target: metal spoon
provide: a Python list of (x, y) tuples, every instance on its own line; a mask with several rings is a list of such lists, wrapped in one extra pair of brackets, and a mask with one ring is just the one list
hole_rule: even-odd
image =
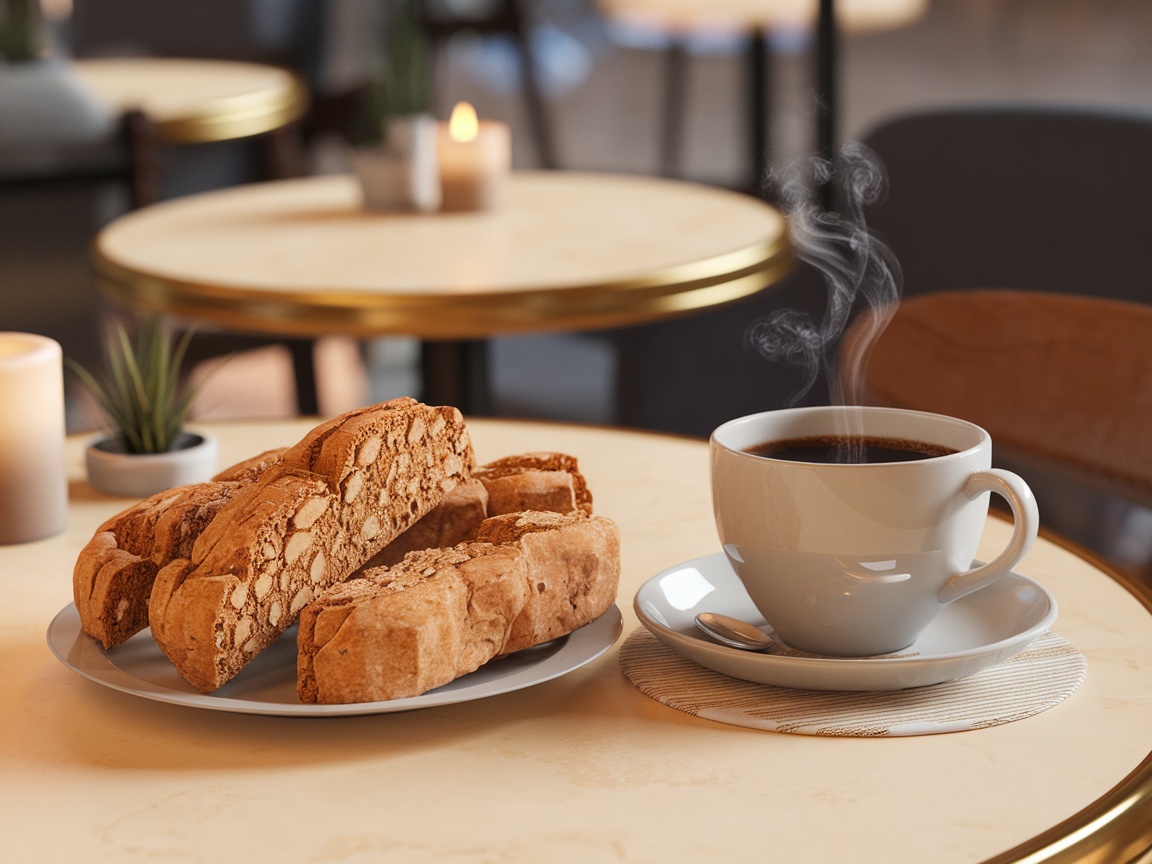
[(695, 622), (698, 628), (718, 642), (727, 646), (744, 650), (759, 651), (767, 650), (774, 645), (774, 641), (759, 629), (741, 620), (717, 613), (709, 612), (701, 612), (695, 616)]

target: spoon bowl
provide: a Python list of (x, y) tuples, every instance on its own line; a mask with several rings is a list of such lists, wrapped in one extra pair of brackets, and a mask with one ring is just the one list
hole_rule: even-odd
[(764, 651), (769, 649), (776, 643), (758, 628), (739, 619), (713, 612), (701, 612), (695, 616), (696, 626), (714, 640), (724, 645), (743, 650)]

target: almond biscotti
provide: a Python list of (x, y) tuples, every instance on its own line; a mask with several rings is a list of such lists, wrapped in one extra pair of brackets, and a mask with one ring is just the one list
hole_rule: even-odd
[(554, 639), (596, 619), (614, 603), (619, 581), (619, 536), (614, 522), (577, 511), (567, 514), (529, 512), (488, 520), (479, 533), (499, 542), (473, 542), (409, 553), (397, 566), (376, 569), (323, 593), (301, 612), (298, 634), (297, 687), (303, 703), (340, 703), (382, 701), (418, 695), (476, 669), (494, 657)]
[(252, 482), (279, 459), (283, 449), (265, 452), (224, 470), (209, 482), (166, 490), (135, 504), (103, 523), (79, 554), (73, 572), (73, 594), (83, 630), (101, 643), (107, 649), (123, 642), (148, 626), (148, 605), (154, 578), (160, 568), (175, 558), (189, 556), (196, 537), (244, 482)]
[(195, 538), (240, 487), (239, 483), (207, 483), (170, 489), (145, 499), (103, 523), (78, 556), (73, 573), (73, 594), (83, 630), (109, 648), (121, 643), (148, 626), (148, 604), (154, 580), (159, 568), (173, 559), (190, 554)]
[(488, 494), (488, 513), (492, 515), (521, 512), (532, 510), (564, 513), (579, 510), (588, 515), (592, 514), (592, 497), (575, 457), (563, 453), (549, 452), (538, 452), (510, 456), (487, 464), (475, 471), (475, 478), (483, 484)]
[(381, 551), (365, 567), (389, 566), (399, 562), (408, 552), (439, 547), (449, 547), (476, 538), (481, 522), (492, 516), (529, 511), (571, 512), (578, 510), (590, 516), (592, 512), (592, 497), (575, 457), (557, 452), (537, 452), (506, 457), (475, 469), (471, 480), (458, 486), (435, 508)]
[(453, 487), (467, 478), (475, 461), (463, 417), (454, 407), (435, 408), (404, 398), (347, 413), (315, 428), (256, 481), (243, 486), (197, 538), (190, 556), (170, 562), (156, 576), (149, 612), (153, 637), (184, 678), (204, 693), (222, 686), (295, 621), (300, 609), (321, 590), (345, 579), (395, 537), (439, 503)]

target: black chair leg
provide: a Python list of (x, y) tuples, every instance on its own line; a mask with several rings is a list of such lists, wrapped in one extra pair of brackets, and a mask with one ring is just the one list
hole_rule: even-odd
[(320, 412), (314, 357), (314, 341), (307, 339), (290, 339), (284, 341), (291, 352), (296, 389), (298, 414), (302, 416), (317, 416)]
[(515, 39), (519, 56), (522, 80), (523, 95), (540, 166), (545, 169), (557, 169), (559, 165), (546, 105), (540, 85), (539, 76), (531, 46), (531, 29), (518, 2), (514, 3), (513, 8), (516, 18), (515, 29)]
[(666, 48), (665, 61), (665, 81), (664, 110), (661, 153), (661, 172), (663, 176), (675, 178), (680, 175), (683, 131), (685, 112), (687, 67), (688, 59), (686, 46), (679, 40), (675, 40)]
[(453, 405), (469, 416), (491, 416), (493, 410), (489, 379), (488, 344), (483, 340), (461, 340), (457, 341), (427, 341), (422, 344), (421, 368), (423, 379), (423, 402), (433, 405)]

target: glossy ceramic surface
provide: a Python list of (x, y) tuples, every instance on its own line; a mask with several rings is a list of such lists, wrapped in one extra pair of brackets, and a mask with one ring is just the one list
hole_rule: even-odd
[[(951, 601), (984, 586), (1011, 570), (1033, 544), (1040, 524), (1031, 492), (1020, 476), (991, 468), (991, 438), (983, 429), (965, 421), (934, 414), (883, 408), (845, 408), (823, 406), (766, 412), (729, 421), (713, 433), (711, 444), (711, 480), (715, 519), (722, 546), (753, 601), (786, 642), (808, 652), (844, 656), (868, 656), (904, 650)], [(805, 462), (759, 456), (748, 451), (769, 442), (840, 435), (899, 439), (944, 447), (947, 454), (898, 462), (853, 464)], [(1006, 497), (1016, 517), (1017, 528), (1003, 552), (979, 569), (971, 566), (987, 515), (989, 491)]]
[(723, 554), (718, 553), (686, 562), (662, 572), (645, 582), (635, 596), (634, 608), (643, 625), (668, 647), (708, 668), (744, 680), (784, 687), (824, 690), (888, 690), (930, 685), (969, 675), (1015, 655), (1050, 627), (1057, 614), (1057, 602), (1042, 585), (1015, 572), (949, 605), (905, 652), (880, 658), (840, 658), (804, 655), (782, 648), (786, 653), (755, 653), (716, 644), (696, 628), (693, 617), (701, 611), (718, 611), (762, 628), (771, 636), (778, 639), (756, 608)]

